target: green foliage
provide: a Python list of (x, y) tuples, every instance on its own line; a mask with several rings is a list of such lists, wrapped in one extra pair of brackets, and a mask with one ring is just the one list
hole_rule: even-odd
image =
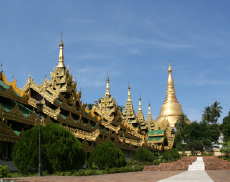
[(83, 165), (85, 156), (80, 142), (68, 131), (58, 124), (50, 124), (43, 126), (37, 126), (23, 133), (21, 138), (16, 144), (13, 153), (13, 159), (15, 164), (19, 170), (23, 173), (32, 173), (37, 171), (38, 167), (38, 145), (39, 127), (40, 127), (41, 139), (41, 152), (42, 170), (51, 173), (55, 171), (60, 171), (74, 169), (79, 169)]
[(9, 171), (8, 166), (4, 165), (0, 165), (0, 178), (4, 178), (9, 176)]
[(213, 104), (205, 108), (205, 109), (202, 115), (202, 120), (203, 122), (212, 123), (214, 124), (217, 123), (218, 120), (222, 112), (222, 108), (219, 102), (217, 101), (216, 100)]
[(211, 148), (212, 142), (216, 142), (218, 140), (219, 134), (220, 134), (218, 125), (214, 124), (211, 125), (206, 122), (199, 122), (201, 123), (195, 122), (190, 123), (192, 124), (187, 124), (180, 127), (180, 124), (176, 125), (176, 130), (175, 147), (179, 150), (189, 150), (193, 152), (198, 151), (196, 150), (201, 151), (208, 150)]
[(229, 158), (230, 152), (230, 140), (226, 142), (225, 142), (221, 150), (221, 152), (225, 153)]
[(62, 176), (86, 176), (95, 175), (110, 174), (115, 173), (130, 172), (141, 171), (143, 170), (143, 166), (123, 166), (125, 167), (115, 168), (110, 168), (102, 170), (94, 169), (81, 169), (77, 171), (68, 171), (60, 172), (56, 172), (55, 175)]
[(134, 159), (140, 161), (145, 161), (152, 162), (154, 159), (154, 153), (148, 150), (149, 149), (142, 148), (138, 148), (135, 153), (134, 155)]
[(89, 164), (91, 167), (95, 167), (101, 169), (103, 169), (115, 167), (120, 167), (126, 165), (125, 157), (123, 152), (111, 142), (105, 142), (100, 144), (99, 144), (95, 147), (94, 151), (90, 154), (89, 160)]
[(230, 140), (230, 113), (229, 111), (228, 116), (224, 117), (222, 127), (222, 131), (224, 136), (224, 140), (226, 141)]
[(180, 159), (180, 155), (176, 149), (172, 149), (174, 150), (164, 151), (162, 154), (163, 160), (166, 162), (174, 161)]
[(221, 129), (219, 124), (217, 124), (217, 122), (219, 118), (222, 111), (222, 107), (221, 107), (219, 102), (215, 101), (211, 106), (206, 107), (202, 115), (202, 121), (198, 123), (199, 122), (195, 122), (189, 123), (182, 119), (176, 124), (176, 135), (174, 144), (177, 149), (180, 150), (189, 150), (193, 153), (196, 151), (206, 151), (211, 149), (212, 143), (218, 143), (218, 141), (220, 134)]

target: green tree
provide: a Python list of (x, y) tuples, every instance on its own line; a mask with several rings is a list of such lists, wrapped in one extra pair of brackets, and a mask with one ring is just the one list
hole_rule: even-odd
[(202, 121), (205, 122), (214, 124), (217, 123), (218, 120), (221, 115), (222, 111), (222, 108), (219, 102), (217, 101), (214, 102), (214, 103), (207, 107), (205, 109), (202, 115)]
[(230, 140), (228, 141), (226, 141), (223, 146), (221, 150), (221, 152), (225, 153), (229, 158), (230, 156)]
[[(60, 171), (74, 169), (78, 169), (83, 166), (85, 156), (80, 142), (67, 130), (58, 124), (49, 124), (45, 126), (40, 126), (41, 136), (41, 152), (42, 170), (51, 173), (56, 171)], [(25, 131), (22, 135), (21, 139), (17, 142), (14, 148), (13, 155), (13, 159), (15, 164), (20, 171), (24, 173), (36, 172), (38, 167), (38, 139), (39, 125), (29, 130)]]
[(186, 115), (182, 115), (176, 124), (175, 127), (176, 128), (175, 137), (174, 146), (179, 150), (184, 150), (185, 148), (185, 136), (186, 138), (185, 128), (187, 128), (189, 124), (191, 124)]
[(89, 164), (91, 167), (95, 167), (101, 169), (105, 169), (115, 167), (121, 167), (125, 165), (126, 165), (125, 156), (123, 152), (111, 142), (104, 142), (97, 145), (90, 155), (89, 160)]
[(222, 126), (221, 126), (224, 137), (224, 141), (229, 141), (230, 139), (230, 111), (226, 117), (224, 117)]
[(209, 149), (211, 146), (212, 139), (210, 134), (209, 125), (205, 122), (199, 122), (201, 123), (195, 122), (190, 123), (192, 124), (177, 124), (176, 126), (176, 130), (175, 147), (179, 150), (190, 150), (193, 152), (199, 150), (199, 151), (203, 151)]
[(135, 160), (142, 161), (152, 162), (154, 159), (154, 153), (147, 149), (143, 148), (139, 148), (135, 151), (134, 158)]

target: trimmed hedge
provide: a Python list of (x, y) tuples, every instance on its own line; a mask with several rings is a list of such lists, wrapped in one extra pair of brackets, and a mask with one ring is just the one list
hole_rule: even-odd
[(141, 171), (143, 170), (143, 166), (124, 166), (126, 167), (116, 168), (110, 168), (102, 170), (94, 169), (81, 169), (78, 171), (71, 171), (59, 172), (55, 173), (55, 175), (62, 176), (84, 176), (97, 175), (108, 174), (117, 173), (130, 172)]

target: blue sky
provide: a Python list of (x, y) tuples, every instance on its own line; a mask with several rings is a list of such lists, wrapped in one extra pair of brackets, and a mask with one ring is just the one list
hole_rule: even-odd
[(230, 53), (229, 49), (230, 37), (230, 11), (230, 2), (226, 0), (219, 1), (209, 0), (195, 0), (191, 1), (177, 0), (163, 0), (159, 1), (149, 0), (97, 0), (35, 1), (27, 0), (1, 1), (0, 14), (0, 37), (1, 43), (0, 56), (0, 62), (9, 79), (16, 78), (20, 87), (24, 86), (27, 76), (31, 75), (38, 84), (52, 71), (56, 64), (58, 56), (58, 43), (60, 39), (60, 32), (64, 33), (65, 51), (65, 62), (69, 67), (78, 84), (78, 89), (82, 89), (82, 100), (86, 103), (92, 103), (104, 94), (105, 80), (107, 73), (111, 79), (112, 94), (120, 105), (124, 105), (127, 97), (127, 86), (129, 82), (132, 88), (134, 104), (137, 108), (138, 97), (142, 97), (145, 112), (149, 103), (151, 103), (154, 119), (158, 115), (165, 96), (168, 64), (172, 64), (178, 99), (182, 105), (185, 113), (192, 120), (199, 120), (204, 107), (212, 103), (216, 100), (220, 101), (224, 109), (223, 115), (226, 115), (230, 108)]

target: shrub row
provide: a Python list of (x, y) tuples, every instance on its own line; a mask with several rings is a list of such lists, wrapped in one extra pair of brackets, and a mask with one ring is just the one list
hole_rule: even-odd
[(97, 175), (108, 174), (117, 173), (130, 172), (141, 171), (143, 170), (143, 166), (124, 166), (126, 167), (114, 168), (110, 168), (101, 170), (97, 169), (81, 169), (77, 171), (69, 171), (61, 172), (57, 172), (53, 175), (64, 176), (82, 176)]

